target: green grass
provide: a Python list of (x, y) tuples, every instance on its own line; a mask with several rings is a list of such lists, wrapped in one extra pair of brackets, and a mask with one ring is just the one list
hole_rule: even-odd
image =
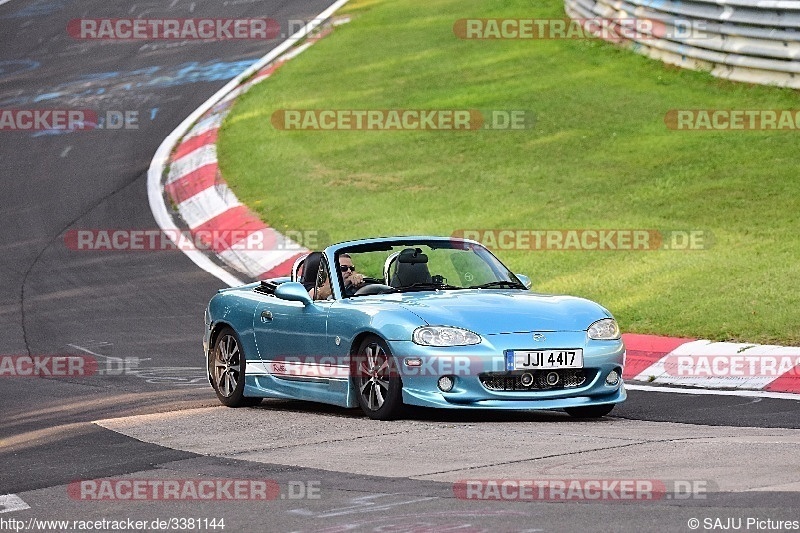
[[(800, 92), (725, 82), (702, 73), (681, 70), (598, 41), (465, 41), (454, 38), (453, 21), (469, 17), (564, 18), (561, 1), (378, 0), (345, 6), (355, 19), (281, 68), (276, 75), (240, 98), (224, 125), (219, 145), (222, 173), (239, 198), (277, 229), (320, 229), (334, 241), (363, 236), (418, 233), (448, 235), (461, 228), (561, 229), (596, 228), (698, 229), (713, 232), (714, 246), (703, 251), (499, 251), (498, 256), (515, 271), (530, 275), (538, 291), (575, 294), (601, 302), (617, 316), (624, 331), (747, 341), (800, 344), (800, 238), (800, 151), (799, 132), (685, 132), (666, 129), (663, 119), (668, 109), (800, 109)], [(535, 128), (521, 131), (416, 132), (332, 131), (280, 131), (269, 122), (276, 109), (389, 109), (526, 109), (536, 113)]]

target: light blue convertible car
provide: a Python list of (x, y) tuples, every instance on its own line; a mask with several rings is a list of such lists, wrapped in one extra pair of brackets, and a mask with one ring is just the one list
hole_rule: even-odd
[(272, 279), (219, 291), (211, 300), (205, 314), (204, 348), (209, 379), (223, 405), (234, 407), (258, 404), (262, 398), (300, 399), (362, 409), (371, 418), (384, 420), (399, 417), (405, 405), (447, 408), (520, 410), (561, 409), (578, 418), (603, 417), (627, 397), (622, 380), (625, 350), (616, 321), (603, 306), (577, 297), (532, 293), (528, 277), (513, 273), (479, 242), (447, 237), (393, 237), (344, 242), (307, 255), (295, 263), (291, 277)]

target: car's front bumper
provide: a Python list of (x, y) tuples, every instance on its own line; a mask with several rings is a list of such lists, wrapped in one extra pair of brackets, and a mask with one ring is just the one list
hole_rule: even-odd
[(455, 409), (492, 409), (515, 410), (561, 409), (593, 405), (614, 404), (623, 402), (627, 396), (624, 386), (621, 381), (611, 392), (605, 390), (606, 394), (579, 395), (571, 394), (556, 398), (550, 398), (540, 397), (523, 399), (519, 397), (499, 399), (474, 399), (470, 401), (453, 401), (450, 393), (435, 392), (407, 389), (403, 389), (403, 400), (406, 404), (422, 406)]
[[(479, 345), (447, 348), (423, 347), (407, 341), (390, 342), (390, 348), (395, 356), (403, 383), (403, 401), (408, 404), (430, 407), (524, 410), (537, 409), (562, 409), (572, 407), (620, 403), (627, 398), (621, 377), (626, 351), (621, 340), (609, 341), (588, 340), (585, 332), (546, 332), (547, 342), (540, 343), (532, 340), (531, 333), (517, 333), (486, 336)], [(554, 387), (512, 387), (516, 390), (494, 390), (485, 384), (487, 375), (515, 377), (520, 375), (520, 371), (506, 371), (506, 350), (566, 349), (581, 348), (583, 352), (583, 382), (575, 386), (567, 386), (563, 383)], [(443, 392), (436, 384), (441, 376), (450, 376), (455, 383), (451, 391)], [(619, 379), (615, 384), (608, 384), (605, 379), (612, 371), (618, 373)], [(405, 361), (417, 359), (424, 361), (420, 367), (409, 367)]]

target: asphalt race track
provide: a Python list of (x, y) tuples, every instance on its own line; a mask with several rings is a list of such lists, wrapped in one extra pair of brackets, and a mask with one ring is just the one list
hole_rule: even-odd
[[(90, 0), (11, 0), (0, 3), (0, 109), (93, 109), (102, 117), (136, 112), (136, 127), (74, 132), (0, 131), (1, 218), (0, 356), (90, 355), (103, 371), (83, 378), (0, 377), (0, 495), (14, 494), (29, 507), (16, 510), (17, 498), (0, 499), (0, 531), (13, 530), (7, 519), (147, 520), (187, 517), (225, 520), (225, 531), (575, 531), (689, 531), (688, 519), (723, 519), (800, 520), (800, 419), (797, 400), (637, 391), (608, 418), (595, 422), (573, 421), (561, 413), (443, 413), (415, 409), (405, 421), (381, 424), (362, 417), (360, 412), (298, 402), (269, 401), (249, 410), (222, 409), (205, 379), (201, 346), (204, 305), (222, 283), (175, 250), (138, 252), (78, 251), (68, 245), (71, 229), (158, 229), (148, 207), (145, 174), (158, 145), (179, 123), (226, 82), (282, 41), (78, 41), (66, 32), (70, 19), (103, 17), (226, 18), (270, 17), (286, 29), (290, 20), (311, 19), (332, 2), (313, 0), (158, 0), (134, 3)], [(532, 479), (539, 475), (569, 479), (642, 479), (703, 481), (708, 489), (707, 499), (678, 500), (670, 497), (644, 502), (504, 502), (459, 499), (452, 483), (466, 479)], [(69, 483), (106, 477), (140, 479), (269, 479), (280, 488), (271, 501), (88, 501), (73, 497)]]

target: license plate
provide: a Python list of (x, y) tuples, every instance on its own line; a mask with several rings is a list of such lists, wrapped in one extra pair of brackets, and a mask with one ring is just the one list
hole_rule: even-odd
[(555, 350), (538, 350), (532, 351), (518, 350), (507, 352), (506, 356), (507, 370), (528, 370), (551, 369), (576, 368), (583, 368), (583, 356), (582, 349), (557, 349)]

